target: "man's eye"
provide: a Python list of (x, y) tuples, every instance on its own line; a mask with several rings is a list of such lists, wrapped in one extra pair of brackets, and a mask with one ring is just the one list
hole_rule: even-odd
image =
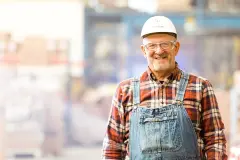
[(167, 47), (171, 44), (167, 43), (162, 43), (161, 46), (163, 47)]
[(153, 44), (151, 44), (147, 46), (149, 47), (147, 48), (153, 48), (157, 45)]

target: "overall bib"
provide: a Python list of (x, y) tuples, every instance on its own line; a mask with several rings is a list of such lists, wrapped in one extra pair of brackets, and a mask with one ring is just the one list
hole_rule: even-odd
[(133, 79), (133, 108), (130, 119), (130, 131), (129, 142), (130, 160), (199, 160), (200, 156), (198, 150), (197, 137), (195, 132), (191, 121), (183, 105), (183, 101), (185, 90), (188, 82), (189, 74), (182, 72), (181, 78), (175, 101), (174, 103), (160, 108), (147, 108), (139, 107), (140, 101), (140, 83), (138, 79)]

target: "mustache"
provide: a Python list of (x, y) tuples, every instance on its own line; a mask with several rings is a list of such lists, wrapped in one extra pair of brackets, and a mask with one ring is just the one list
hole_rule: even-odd
[(161, 58), (165, 57), (169, 55), (168, 53), (164, 52), (165, 53), (158, 54), (157, 53), (155, 57), (160, 57)]

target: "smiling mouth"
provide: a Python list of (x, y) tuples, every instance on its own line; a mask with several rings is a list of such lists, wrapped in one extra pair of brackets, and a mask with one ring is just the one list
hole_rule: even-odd
[(161, 55), (163, 56), (158, 56), (154, 58), (158, 60), (162, 59), (165, 59), (169, 56), (165, 55)]

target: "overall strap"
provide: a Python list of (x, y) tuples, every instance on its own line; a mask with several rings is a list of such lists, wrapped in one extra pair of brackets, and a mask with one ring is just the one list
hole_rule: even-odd
[(134, 78), (132, 81), (133, 95), (133, 105), (140, 104), (140, 82), (139, 78)]
[(181, 79), (180, 80), (179, 87), (177, 91), (176, 100), (177, 101), (183, 102), (183, 100), (187, 84), (188, 84), (189, 74), (182, 71)]

